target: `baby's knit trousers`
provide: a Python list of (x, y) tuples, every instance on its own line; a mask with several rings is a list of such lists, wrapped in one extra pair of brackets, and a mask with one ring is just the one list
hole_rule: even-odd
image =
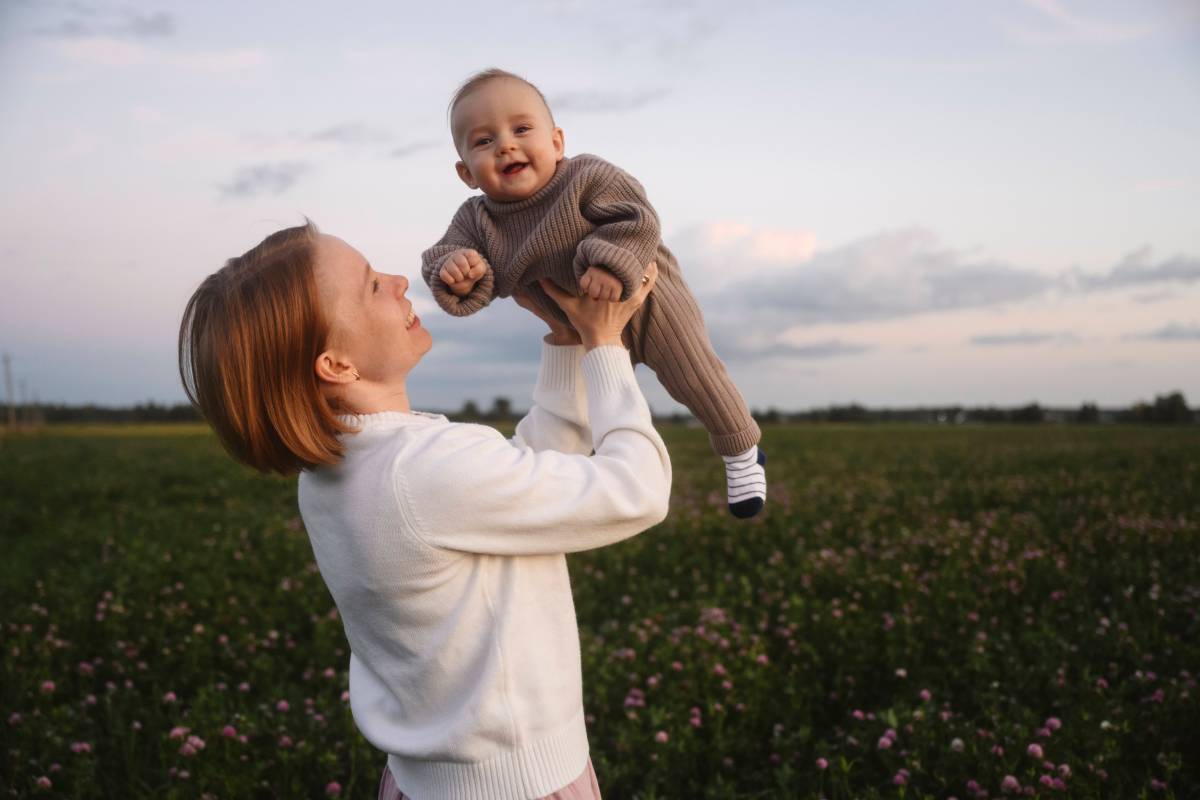
[(672, 398), (688, 408), (708, 432), (713, 449), (721, 456), (733, 456), (744, 452), (758, 443), (762, 435), (741, 394), (728, 375), (724, 365), (714, 352), (697, 303), (685, 283), (673, 273), (679, 268), (670, 262), (674, 259), (660, 257), (658, 261), (660, 273), (654, 289), (624, 331), (623, 338), (632, 355), (634, 363), (646, 363)]

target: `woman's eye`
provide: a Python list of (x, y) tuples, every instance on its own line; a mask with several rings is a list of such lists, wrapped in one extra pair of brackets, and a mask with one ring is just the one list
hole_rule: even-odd
[(374, 278), (372, 288), (373, 293), (377, 293), (377, 292), (379, 288), (379, 280)]

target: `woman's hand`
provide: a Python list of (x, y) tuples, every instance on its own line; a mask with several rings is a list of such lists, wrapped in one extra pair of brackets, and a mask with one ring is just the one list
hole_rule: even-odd
[(513, 292), (513, 297), (519, 306), (526, 309), (545, 322), (550, 329), (550, 333), (543, 340), (548, 344), (556, 346), (572, 346), (580, 344), (581, 340), (575, 330), (549, 314), (524, 291), (518, 290)]
[(596, 347), (611, 344), (622, 345), (621, 333), (633, 315), (642, 304), (655, 284), (658, 270), (656, 262), (650, 262), (645, 271), (642, 286), (624, 302), (614, 302), (603, 300), (594, 300), (587, 296), (578, 297), (567, 294), (545, 278), (539, 282), (542, 288), (562, 309), (574, 327), (586, 349), (590, 350)]

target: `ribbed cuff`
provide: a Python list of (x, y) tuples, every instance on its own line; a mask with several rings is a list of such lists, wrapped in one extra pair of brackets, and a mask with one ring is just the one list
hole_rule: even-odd
[(494, 273), (489, 263), (484, 274), (476, 283), (466, 297), (460, 297), (452, 292), (442, 279), (435, 275), (431, 283), (431, 291), (438, 304), (448, 313), (454, 316), (467, 316), (480, 310), (491, 302), (494, 285)]
[(631, 386), (637, 386), (629, 353), (622, 345), (604, 345), (592, 349), (584, 355), (581, 364), (581, 370), (588, 385), (589, 395), (595, 393), (601, 395), (619, 392)]
[(583, 345), (572, 345), (562, 346), (549, 344), (543, 341), (542, 355), (540, 363), (537, 390), (574, 393), (578, 385), (577, 380), (580, 374), (580, 363), (584, 353)]

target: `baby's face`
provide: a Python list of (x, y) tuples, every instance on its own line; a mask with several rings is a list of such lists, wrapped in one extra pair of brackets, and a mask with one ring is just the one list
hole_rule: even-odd
[(549, 111), (536, 91), (521, 81), (501, 78), (489, 82), (464, 97), (454, 108), (451, 123), (455, 144), (461, 159), (455, 166), (462, 180), (473, 189), (480, 189), (490, 198), (501, 202), (525, 199), (543, 187), (550, 180), (563, 156), (563, 132), (554, 126)]

